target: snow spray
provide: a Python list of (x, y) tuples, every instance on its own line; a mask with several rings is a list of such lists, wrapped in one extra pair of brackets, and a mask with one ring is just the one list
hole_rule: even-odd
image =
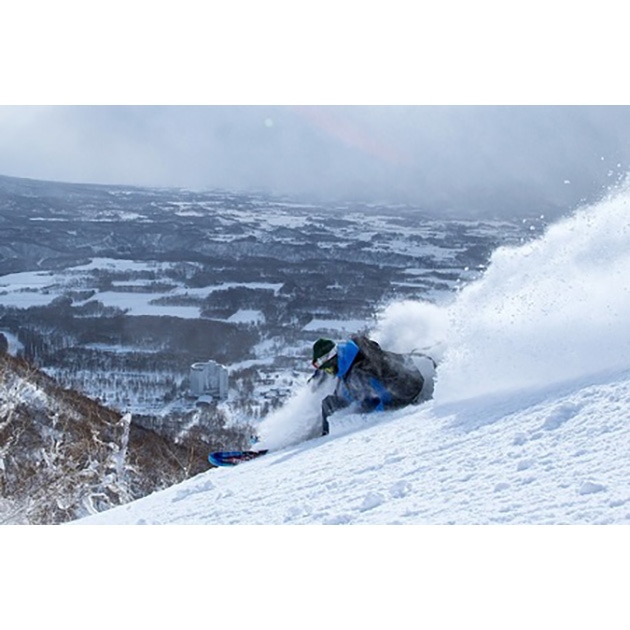
[(589, 376), (599, 372), (630, 369), (630, 187), (628, 181), (598, 203), (577, 210), (573, 215), (549, 226), (539, 238), (517, 247), (500, 247), (493, 253), (488, 268), (480, 279), (464, 287), (444, 313), (447, 321), (447, 346), (443, 362), (439, 367), (435, 395), (436, 401), (476, 397), (489, 393), (541, 386)]

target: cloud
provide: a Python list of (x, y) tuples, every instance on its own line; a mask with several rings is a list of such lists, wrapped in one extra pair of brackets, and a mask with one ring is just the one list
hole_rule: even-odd
[(263, 190), (279, 194), (403, 201), (427, 208), (500, 209), (553, 206), (568, 207), (599, 193), (630, 164), (630, 107), (366, 106), (313, 107), (253, 106), (38, 106), (34, 107), (0, 107), (0, 174), (75, 182)]

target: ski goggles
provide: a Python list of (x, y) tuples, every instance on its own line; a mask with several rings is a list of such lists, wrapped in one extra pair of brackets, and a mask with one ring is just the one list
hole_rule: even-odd
[(322, 368), (325, 364), (336, 356), (337, 356), (337, 348), (335, 345), (329, 352), (316, 359), (312, 362), (313, 366), (317, 369), (323, 369), (328, 372), (328, 369), (332, 369), (332, 366), (329, 366), (329, 368)]

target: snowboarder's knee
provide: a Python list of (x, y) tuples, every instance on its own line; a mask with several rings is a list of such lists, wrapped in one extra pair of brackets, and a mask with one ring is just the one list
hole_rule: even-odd
[(322, 415), (326, 418), (337, 410), (344, 406), (342, 400), (338, 397), (334, 395), (330, 395), (325, 397), (322, 401)]

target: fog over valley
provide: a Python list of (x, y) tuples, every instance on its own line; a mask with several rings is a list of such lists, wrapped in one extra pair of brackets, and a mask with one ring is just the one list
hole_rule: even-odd
[(619, 106), (248, 106), (0, 106), (0, 174), (54, 181), (228, 190), (288, 195), (305, 200), (354, 200), (410, 203), (426, 210), (504, 214), (528, 211), (561, 213), (596, 199), (627, 170), (630, 163), (630, 107)]

